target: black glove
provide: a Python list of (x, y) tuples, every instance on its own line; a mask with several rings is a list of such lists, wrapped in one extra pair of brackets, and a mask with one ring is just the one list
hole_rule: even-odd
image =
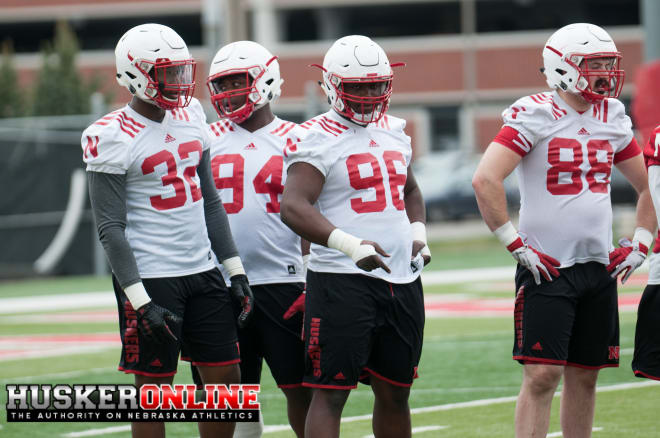
[(151, 341), (160, 344), (170, 341), (179, 341), (169, 327), (168, 322), (175, 324), (181, 324), (183, 319), (170, 311), (156, 304), (152, 300), (137, 309), (137, 316), (139, 329), (146, 338)]
[(242, 307), (242, 311), (238, 318), (238, 325), (240, 329), (246, 327), (252, 314), (254, 303), (254, 297), (248, 283), (247, 275), (239, 274), (230, 278), (231, 283), (230, 290), (233, 297), (239, 302)]

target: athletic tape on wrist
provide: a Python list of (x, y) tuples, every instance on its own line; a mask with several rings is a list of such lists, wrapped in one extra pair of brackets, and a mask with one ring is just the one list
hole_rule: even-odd
[(142, 282), (139, 282), (126, 287), (124, 291), (130, 302), (135, 311), (152, 300), (151, 299), (146, 291)]
[(412, 223), (411, 224), (411, 229), (412, 239), (415, 240), (424, 242), (426, 245), (427, 241), (427, 234), (425, 224), (421, 222), (417, 221)]
[(493, 231), (494, 234), (503, 245), (508, 248), (515, 240), (519, 238), (519, 235), (513, 224), (509, 221)]
[(645, 228), (641, 227), (636, 227), (633, 238), (633, 242), (637, 241), (641, 244), (646, 248), (647, 252), (653, 242), (653, 234)]
[(235, 256), (227, 259), (222, 262), (223, 266), (228, 273), (229, 278), (230, 278), (236, 275), (246, 275), (242, 262), (239, 256)]
[(375, 248), (371, 245), (361, 245), (362, 240), (339, 229), (340, 228), (335, 228), (331, 233), (328, 238), (327, 246), (330, 248), (336, 249), (347, 255), (355, 262), (356, 262), (368, 256), (376, 254)]

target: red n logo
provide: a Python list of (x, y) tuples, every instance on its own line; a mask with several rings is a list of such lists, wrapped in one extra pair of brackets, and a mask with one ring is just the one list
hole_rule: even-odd
[(609, 346), (608, 349), (609, 354), (608, 355), (608, 359), (611, 360), (617, 360), (619, 359), (620, 351), (620, 347), (618, 346)]

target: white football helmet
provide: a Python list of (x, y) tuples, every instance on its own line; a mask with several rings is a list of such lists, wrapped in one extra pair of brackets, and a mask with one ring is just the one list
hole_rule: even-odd
[[(326, 53), (322, 67), (315, 65), (323, 70), (323, 80), (321, 86), (327, 97), (329, 103), (337, 113), (359, 124), (366, 124), (378, 121), (387, 111), (392, 90), (393, 71), (386, 54), (382, 48), (368, 37), (359, 35), (350, 35), (338, 39)], [(345, 90), (347, 84), (353, 91), (358, 86), (365, 84), (370, 86), (367, 95), (361, 91), (360, 95)]]
[(132, 94), (145, 101), (156, 105), (166, 110), (178, 107), (185, 107), (190, 103), (195, 87), (194, 81), (196, 64), (192, 58), (184, 41), (175, 31), (164, 25), (150, 23), (137, 26), (126, 32), (119, 41), (115, 50), (117, 72), (116, 77), (119, 84), (127, 88)]
[[(586, 23), (575, 23), (563, 27), (555, 32), (548, 40), (543, 48), (544, 72), (549, 87), (580, 95), (590, 102), (597, 102), (608, 97), (617, 98), (621, 91), (625, 76), (624, 72), (620, 67), (621, 54), (617, 49), (610, 35), (603, 29), (598, 26)], [(607, 69), (590, 70), (588, 61), (598, 58), (611, 59), (611, 64)], [(592, 89), (591, 80), (597, 78), (596, 89)]]
[[(250, 117), (254, 111), (275, 100), (280, 96), (282, 82), (277, 57), (272, 55), (266, 48), (253, 41), (238, 41), (226, 45), (219, 50), (212, 61), (208, 78), (207, 84), (211, 97), (211, 101), (219, 117), (229, 119), (235, 123), (241, 123)], [(235, 75), (244, 75), (239, 81), (244, 85), (240, 88), (230, 88), (223, 89), (223, 78)]]

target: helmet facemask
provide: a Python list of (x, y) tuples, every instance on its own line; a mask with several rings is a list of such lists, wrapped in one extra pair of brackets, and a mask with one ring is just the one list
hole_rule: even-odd
[[(253, 113), (257, 109), (261, 107), (261, 96), (256, 87), (257, 81), (264, 75), (265, 71), (261, 66), (253, 66), (246, 68), (231, 69), (220, 72), (208, 78), (207, 85), (210, 92), (212, 104), (220, 118), (228, 119), (235, 123), (239, 124), (248, 119)], [(239, 82), (239, 88), (233, 88), (223, 91), (221, 87), (222, 81), (228, 79), (229, 76), (235, 77), (230, 82)]]
[(135, 65), (138, 70), (144, 74), (148, 81), (143, 94), (149, 98), (158, 106), (163, 109), (168, 110), (187, 106), (192, 98), (195, 87), (195, 78), (196, 65), (195, 61), (191, 59), (179, 61), (171, 61), (167, 59), (158, 59), (154, 62), (145, 60), (141, 60)]
[(389, 101), (392, 93), (392, 81), (393, 75), (377, 76), (357, 78), (343, 78), (332, 73), (329, 78), (329, 82), (334, 88), (336, 95), (336, 101), (334, 107), (337, 112), (343, 116), (359, 124), (365, 125), (370, 123), (379, 121), (386, 112), (389, 105)]
[[(591, 103), (597, 103), (605, 98), (618, 98), (621, 92), (625, 76), (624, 70), (620, 69), (621, 54), (617, 52), (610, 53), (596, 53), (585, 55), (575, 54), (571, 54), (566, 61), (573, 66), (578, 72), (578, 78), (576, 87), (587, 101)], [(608, 60), (604, 68), (596, 69), (590, 69), (590, 63), (598, 60)]]

